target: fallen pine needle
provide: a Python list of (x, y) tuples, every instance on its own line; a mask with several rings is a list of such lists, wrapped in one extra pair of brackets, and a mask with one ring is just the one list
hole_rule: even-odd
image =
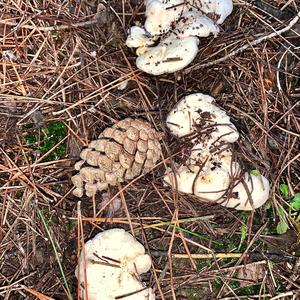
[(54, 300), (56, 299), (46, 296), (45, 295), (30, 288), (28, 288), (24, 286), (22, 286), (24, 290), (25, 290), (34, 296), (41, 300)]

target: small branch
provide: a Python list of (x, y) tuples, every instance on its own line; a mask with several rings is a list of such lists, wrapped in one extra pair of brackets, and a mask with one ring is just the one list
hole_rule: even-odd
[(203, 64), (195, 65), (189, 68), (184, 71), (185, 74), (191, 71), (197, 70), (203, 68), (218, 64), (238, 54), (251, 47), (253, 47), (263, 42), (272, 38), (280, 35), (290, 30), (299, 20), (300, 16), (300, 12), (298, 12), (298, 14), (290, 21), (288, 25), (280, 30), (276, 30), (273, 32), (267, 35), (265, 35), (241, 47), (231, 52), (225, 56), (214, 61)]

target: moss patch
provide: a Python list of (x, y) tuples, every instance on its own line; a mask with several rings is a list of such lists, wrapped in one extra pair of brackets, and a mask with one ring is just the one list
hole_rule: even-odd
[(53, 148), (66, 137), (67, 131), (66, 127), (64, 123), (60, 121), (50, 121), (45, 128), (39, 129), (34, 128), (32, 124), (26, 125), (24, 129), (25, 133), (24, 135), (26, 146), (31, 148), (32, 152), (31, 156), (33, 157), (37, 155), (41, 156), (45, 154), (52, 149), (54, 149), (41, 161), (54, 161), (59, 159), (65, 156), (66, 150), (66, 142), (61, 143), (57, 148)]

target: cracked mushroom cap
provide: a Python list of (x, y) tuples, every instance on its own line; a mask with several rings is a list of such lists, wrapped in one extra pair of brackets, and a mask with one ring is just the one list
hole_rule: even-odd
[[(84, 246), (85, 252), (81, 251), (79, 266), (76, 267), (75, 274), (79, 281), (82, 296), (85, 300), (85, 291), (87, 290), (88, 300), (112, 300), (119, 296), (131, 293), (135, 293), (125, 298), (132, 300), (154, 300), (155, 296), (151, 288), (146, 288), (144, 284), (138, 279), (139, 275), (148, 271), (151, 266), (151, 259), (149, 255), (145, 254), (145, 250), (142, 244), (137, 241), (131, 234), (127, 233), (124, 229), (114, 228), (97, 234), (94, 238), (88, 241)], [(86, 286), (84, 280), (86, 271), (87, 279)]]
[(141, 120), (127, 118), (104, 130), (100, 135), (98, 139), (91, 142), (80, 154), (81, 161), (77, 162), (74, 167), (80, 172), (72, 177), (72, 181), (76, 188), (73, 192), (74, 195), (80, 197), (85, 193), (89, 197), (95, 195), (97, 191), (101, 191), (107, 189), (109, 185), (114, 186), (125, 181), (130, 180), (142, 174), (146, 174), (155, 166), (161, 155), (161, 146), (159, 141), (161, 138), (161, 134), (156, 132), (149, 123)]
[(229, 143), (233, 143), (238, 139), (239, 135), (235, 126), (231, 123), (230, 118), (226, 113), (226, 112), (214, 104), (214, 98), (208, 95), (205, 95), (201, 93), (196, 93), (187, 96), (180, 100), (174, 108), (169, 113), (166, 120), (167, 126), (173, 135), (180, 137), (185, 136), (194, 132), (202, 132), (214, 139)]
[(253, 175), (246, 172), (241, 181), (237, 184), (236, 184), (232, 190), (232, 197), (221, 202), (221, 205), (226, 206), (224, 207), (234, 208), (238, 210), (243, 210), (247, 211), (255, 209), (260, 207), (265, 204), (269, 197), (270, 187), (269, 180), (268, 182), (267, 178), (261, 175)]
[(166, 39), (161, 41), (157, 46), (148, 48), (147, 51), (142, 54), (137, 58), (136, 63), (137, 67), (143, 71), (149, 74), (155, 75), (159, 75), (167, 73), (172, 73), (182, 69), (191, 63), (197, 55), (198, 49), (199, 40), (195, 37), (177, 38), (170, 37)]

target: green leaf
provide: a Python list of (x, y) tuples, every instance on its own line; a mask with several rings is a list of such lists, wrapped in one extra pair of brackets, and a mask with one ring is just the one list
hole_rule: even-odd
[(276, 230), (278, 234), (282, 234), (286, 233), (289, 228), (288, 224), (285, 221), (281, 220), (277, 225)]
[(243, 224), (241, 226), (241, 241), (244, 241), (246, 239), (247, 231), (247, 226)]
[(280, 184), (279, 187), (279, 189), (284, 198), (287, 199), (289, 198), (289, 189), (288, 185), (284, 184)]
[(297, 211), (300, 210), (300, 193), (296, 193), (293, 198), (291, 202), (291, 207), (292, 209)]
[(250, 171), (251, 175), (255, 176), (259, 176), (260, 174), (259, 170), (255, 169), (254, 169)]

